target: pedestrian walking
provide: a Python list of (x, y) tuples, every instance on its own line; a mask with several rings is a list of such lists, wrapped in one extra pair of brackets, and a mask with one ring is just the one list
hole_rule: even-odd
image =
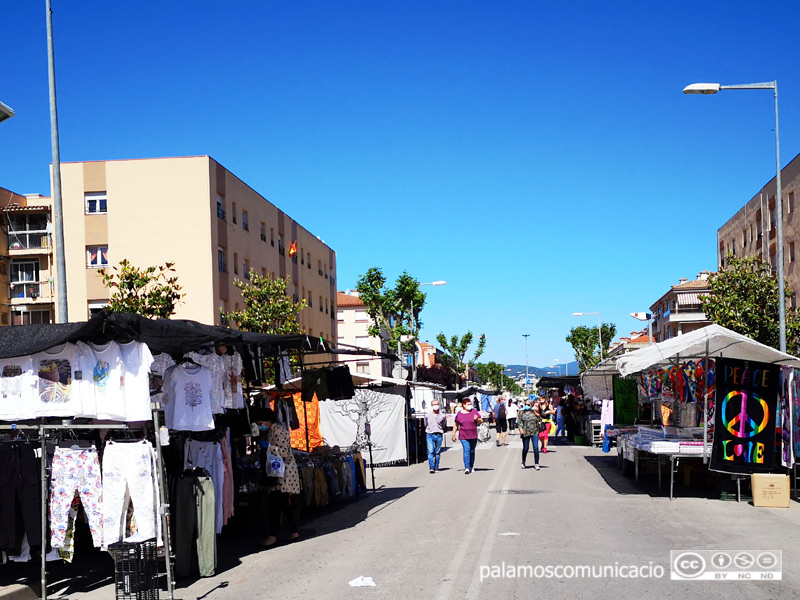
[(425, 423), (428, 459), (430, 472), (431, 474), (438, 471), (445, 423), (446, 423), (446, 415), (440, 412), (440, 405), (438, 400), (434, 400), (431, 404), (431, 411), (426, 414), (424, 419)]
[(548, 446), (550, 430), (552, 425), (552, 417), (555, 412), (547, 396), (543, 396), (537, 404), (534, 410), (542, 421), (545, 427), (539, 434), (539, 438), (542, 444), (542, 453), (548, 453)]
[[(505, 404), (505, 399), (501, 395), (498, 399), (494, 409), (496, 436), (496, 444), (498, 447), (506, 445), (506, 437), (508, 429), (507, 412)], [(501, 442), (501, 437), (502, 439), (502, 445)]]
[(565, 420), (564, 409), (567, 402), (563, 401), (555, 408), (556, 420), (556, 430), (554, 436), (558, 439), (560, 431), (561, 438), (566, 436)]
[(538, 433), (540, 428), (541, 420), (532, 409), (530, 401), (527, 401), (523, 407), (519, 415), (519, 431), (522, 441), (523, 446), (522, 451), (522, 469), (526, 468), (526, 460), (530, 445), (532, 444), (535, 464), (534, 468), (540, 471), (539, 462)]
[(462, 445), (465, 474), (469, 474), (474, 470), (475, 451), (478, 440), (478, 426), (482, 421), (479, 411), (473, 409), (471, 399), (465, 398), (463, 402), (463, 410), (455, 416), (452, 440), (454, 443), (458, 435)]
[(509, 433), (513, 435), (514, 431), (516, 428), (518, 417), (518, 405), (516, 401), (510, 399), (507, 409), (507, 414)]
[[(259, 427), (261, 440), (268, 444), (269, 452), (280, 456), (284, 463), (284, 475), (280, 477), (266, 477), (266, 493), (262, 500), (262, 510), (266, 517), (267, 538), (260, 545), (266, 549), (277, 545), (277, 535), (282, 516), (290, 532), (288, 541), (293, 542), (299, 539), (296, 516), (291, 504), (290, 496), (300, 494), (300, 480), (298, 470), (291, 447), (289, 431), (282, 425), (277, 423), (274, 411), (267, 407), (254, 409), (250, 414)], [(265, 447), (262, 458), (262, 465), (267, 460)]]

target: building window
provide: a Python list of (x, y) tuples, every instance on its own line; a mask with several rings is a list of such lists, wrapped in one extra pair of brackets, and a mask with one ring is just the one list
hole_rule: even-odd
[(250, 273), (249, 275), (250, 269), (249, 260), (245, 259), (244, 258), (243, 265), (243, 274), (245, 279), (248, 280), (250, 279)]
[(355, 323), (369, 323), (369, 317), (368, 313), (366, 309), (357, 309), (355, 312)]
[(370, 370), (369, 369), (369, 363), (363, 362), (364, 363), (360, 362), (356, 364), (356, 373), (361, 374), (369, 374)]
[(12, 325), (45, 324), (51, 323), (51, 316), (49, 310), (11, 310), (11, 317)]
[(234, 252), (233, 255), (233, 270), (234, 274), (238, 274), (238, 253)]
[(237, 207), (236, 202), (232, 203), (231, 213), (232, 217), (232, 221), (235, 225), (237, 222)]
[(774, 230), (776, 227), (776, 212), (774, 204), (776, 198), (772, 197), (769, 202), (770, 230)]
[(108, 265), (108, 245), (102, 246), (89, 246), (86, 248), (87, 262), (87, 268), (101, 268)]
[(266, 241), (265, 224), (266, 223), (262, 222), (260, 224), (260, 236), (262, 241)]
[(344, 311), (337, 311), (337, 322), (340, 323), (344, 323)]
[(323, 312), (323, 297), (321, 296), (319, 296), (319, 311), (322, 312)]
[(245, 209), (242, 212), (242, 226), (243, 230), (248, 230), (249, 232), (248, 217), (248, 213)]
[(788, 212), (790, 213), (794, 212), (794, 192), (789, 192), (788, 199)]
[(262, 267), (261, 272), (262, 270), (262, 277), (265, 278), (267, 277), (267, 269)]
[(219, 272), (226, 273), (227, 271), (227, 265), (226, 254), (225, 249), (219, 247), (218, 252), (218, 268)]
[(43, 213), (19, 214), (7, 214), (6, 218), (7, 220), (8, 232), (7, 237), (9, 250), (17, 250), (46, 249), (50, 247), (48, 229), (49, 224), (47, 214)]
[(278, 241), (278, 251), (280, 255), (285, 255), (285, 249), (283, 243), (283, 236), (279, 234)]
[(311, 255), (310, 251), (307, 255), (307, 266), (310, 271), (311, 268)]
[(226, 215), (224, 199), (218, 194), (216, 198), (217, 202), (217, 214), (218, 218), (225, 220), (226, 219)]
[(304, 249), (301, 248), (301, 265), (304, 264), (305, 264), (305, 254)]
[(323, 274), (322, 264), (321, 260), (318, 260), (318, 273), (321, 277)]
[(85, 214), (107, 214), (107, 196), (106, 192), (93, 192), (84, 194), (85, 200)]
[(274, 228), (270, 228), (270, 242), (273, 247), (275, 246), (275, 239), (274, 232)]
[(312, 307), (313, 305), (312, 298), (312, 294), (310, 290), (307, 295), (307, 299), (308, 307)]
[(90, 319), (94, 315), (104, 310), (108, 305), (108, 301), (104, 300), (98, 300), (94, 301), (88, 301), (88, 311)]
[(41, 297), (40, 274), (40, 265), (38, 260), (31, 261), (13, 261), (10, 265), (9, 290), (9, 298), (25, 299), (26, 298), (34, 300)]
[(790, 241), (789, 246), (789, 250), (790, 262), (794, 262), (795, 260), (795, 243)]

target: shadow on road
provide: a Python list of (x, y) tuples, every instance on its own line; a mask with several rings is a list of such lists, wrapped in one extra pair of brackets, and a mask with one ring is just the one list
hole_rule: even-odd
[[(669, 497), (669, 464), (662, 465), (661, 486), (659, 490), (657, 473), (650, 471), (644, 467), (640, 467), (639, 482), (635, 482), (632, 465), (628, 463), (625, 475), (618, 467), (618, 459), (616, 453), (602, 456), (585, 456), (585, 460), (594, 467), (611, 489), (621, 495), (647, 495), (651, 497)], [(715, 485), (705, 485), (691, 488), (684, 485), (683, 471), (679, 470), (675, 475), (674, 484), (674, 497), (720, 498)]]

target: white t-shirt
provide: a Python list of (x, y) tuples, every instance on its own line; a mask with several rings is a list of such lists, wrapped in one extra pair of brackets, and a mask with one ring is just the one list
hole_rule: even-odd
[(34, 403), (34, 413), (38, 416), (72, 416), (85, 414), (82, 403), (84, 395), (91, 394), (91, 388), (86, 386), (87, 376), (91, 378), (91, 373), (82, 373), (82, 363), (86, 358), (80, 348), (73, 344), (65, 344), (36, 354), (32, 358), (34, 372), (38, 382), (37, 396)]
[(150, 406), (150, 391), (149, 372), (154, 359), (147, 345), (139, 342), (131, 342), (119, 345), (124, 366), (124, 392), (126, 411), (126, 421), (144, 421), (152, 418)]
[(242, 388), (242, 373), (243, 363), (240, 354), (236, 353), (232, 355), (224, 355), (223, 358), (226, 369), (226, 375), (223, 382), (224, 398), (224, 408), (240, 409), (244, 408), (244, 404)]
[(112, 341), (105, 344), (95, 344), (85, 345), (78, 343), (79, 348), (83, 347), (87, 350), (84, 354), (85, 359), (83, 363), (84, 379), (90, 381), (95, 403), (95, 413), (97, 418), (103, 420), (125, 420), (126, 412), (123, 384), (125, 371), (119, 344)]
[(37, 396), (38, 377), (34, 376), (31, 357), (25, 356), (21, 357), (0, 360), (0, 420), (22, 420), (35, 418), (34, 406)]
[(181, 364), (169, 368), (164, 375), (164, 405), (166, 425), (170, 429), (189, 431), (204, 431), (215, 429), (211, 409), (211, 394), (213, 383), (211, 372), (205, 367), (188, 364)]
[(507, 416), (509, 419), (514, 418), (514, 419), (518, 417), (518, 407), (516, 403), (512, 403), (514, 404), (509, 404), (507, 407)]
[(211, 394), (211, 409), (213, 414), (219, 414), (224, 412), (224, 401), (225, 397), (224, 388), (224, 382), (228, 374), (227, 363), (223, 357), (215, 353), (202, 354), (195, 352), (190, 352), (187, 356), (199, 364), (209, 369), (212, 377), (213, 383)]

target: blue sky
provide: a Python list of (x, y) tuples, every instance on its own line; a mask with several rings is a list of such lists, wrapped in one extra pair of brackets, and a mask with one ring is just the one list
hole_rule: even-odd
[[(337, 250), (339, 288), (351, 287), (370, 266), (380, 266), (392, 281), (405, 269), (421, 281), (448, 280), (448, 286), (429, 289), (422, 339), (471, 331), (488, 335), (486, 361), (525, 363), (524, 333), (530, 333), (529, 364), (543, 366), (573, 358), (565, 337), (573, 325), (596, 325), (596, 317), (572, 318), (571, 312), (598, 312), (623, 335), (640, 326), (628, 313), (645, 310), (678, 280), (716, 267), (716, 230), (775, 173), (773, 97), (766, 91), (726, 92), (706, 97), (682, 95), (683, 86), (697, 81), (744, 83), (779, 80), (783, 165), (800, 152), (800, 92), (796, 32), (800, 9), (796, 2), (625, 2), (447, 1), (159, 2), (53, 1), (62, 161), (73, 161), (209, 154)], [(44, 1), (10, 0), (4, 3), (0, 99), (18, 113), (0, 126), (0, 186), (22, 193), (49, 193), (50, 146)]]

